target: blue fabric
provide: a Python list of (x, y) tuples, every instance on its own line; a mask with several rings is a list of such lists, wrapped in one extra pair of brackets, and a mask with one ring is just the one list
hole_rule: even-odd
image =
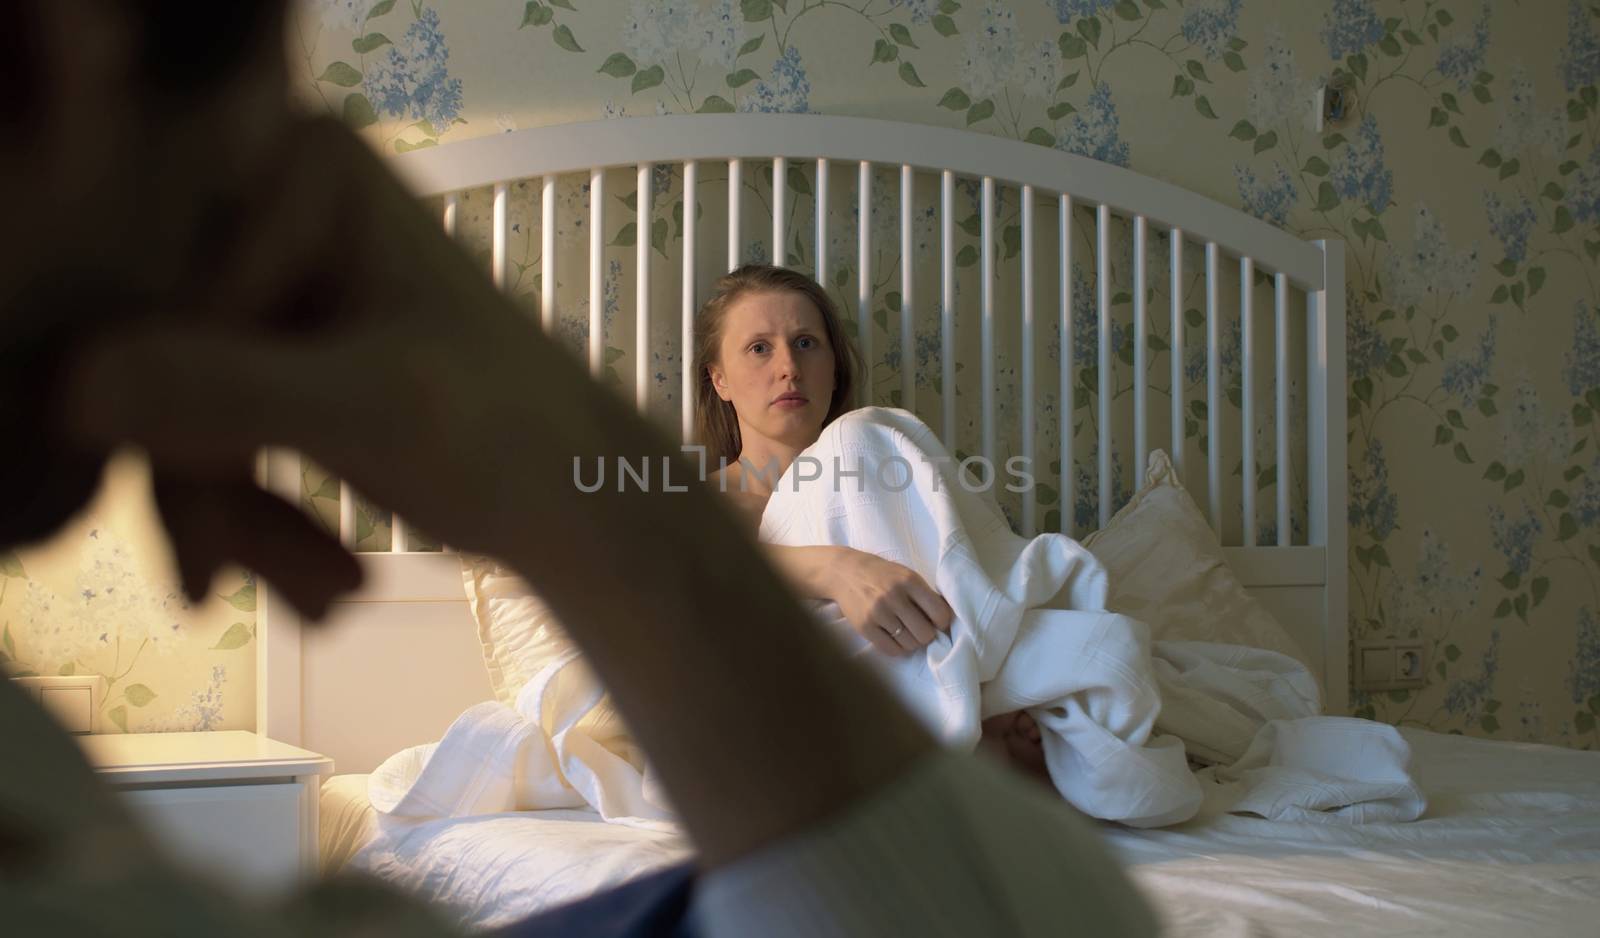
[(691, 863), (681, 863), (575, 902), (539, 914), (491, 933), (496, 938), (652, 938), (695, 938), (688, 920), (688, 908), (694, 880), (694, 869)]

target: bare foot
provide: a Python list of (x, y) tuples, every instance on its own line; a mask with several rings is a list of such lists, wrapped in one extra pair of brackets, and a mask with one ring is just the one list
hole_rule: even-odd
[(1019, 771), (1053, 788), (1044, 757), (1040, 728), (1034, 719), (1023, 710), (993, 716), (983, 721), (979, 750), (1006, 762)]

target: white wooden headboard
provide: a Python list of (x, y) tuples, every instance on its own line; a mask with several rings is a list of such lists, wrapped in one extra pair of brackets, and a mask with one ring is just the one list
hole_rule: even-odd
[[(657, 168), (725, 212), (683, 210), (680, 256), (663, 264), (660, 237), (634, 237), (632, 314), (636, 351), (653, 348), (653, 318), (678, 325), (674, 356), (690, 347), (692, 317), (714, 276), (748, 258), (748, 243), (769, 236), (777, 258), (803, 240), (794, 217), (801, 199), (812, 202), (814, 249), (803, 269), (832, 286), (856, 282), (855, 322), (871, 323), (879, 284), (898, 282), (899, 387), (875, 391), (870, 365), (861, 400), (917, 409), (917, 323), (926, 309), (937, 314), (942, 388), (956, 388), (959, 367), (977, 365), (977, 454), (997, 463), (1000, 433), (1020, 437), (1020, 456), (1060, 460), (1060, 526), (1073, 534), (1074, 467), (1095, 466), (1101, 526), (1113, 510), (1116, 447), (1132, 450), (1132, 479), (1142, 479), (1150, 450), (1164, 447), (1221, 536), (1234, 571), (1320, 665), (1330, 713), (1348, 710), (1343, 243), (1307, 242), (1204, 197), (1100, 161), (987, 135), (878, 120), (810, 115), (741, 114), (656, 117), (541, 128), (409, 152), (391, 162), (424, 198), (440, 199), (445, 228), (457, 234), (462, 203), (487, 188), (490, 275), (510, 289), (512, 236), (540, 239), (536, 289), (528, 298), (548, 330), (565, 302), (556, 232), (563, 221), (587, 224), (588, 359), (597, 377), (608, 367), (604, 314), (609, 217), (622, 205), (635, 233), (656, 231)], [(362, 592), (336, 605), (324, 626), (309, 631), (269, 588), (258, 609), (257, 731), (334, 757), (339, 772), (365, 771), (404, 746), (434, 740), (465, 707), (491, 696), (454, 553), (409, 551), (404, 523), (394, 520), (391, 551), (360, 554), (370, 576)], [(1074, 241), (1092, 243), (1096, 365), (1074, 367)], [(885, 169), (898, 175), (897, 269), (873, 272), (872, 188)], [(1017, 413), (1004, 428), (997, 414), (997, 328), (1020, 342)], [(914, 246), (919, 191), (937, 191), (919, 204), (937, 207), (940, 254), (930, 270), (917, 267)], [(978, 259), (957, 254), (957, 187), (977, 184)], [(1205, 323), (1204, 395), (1189, 399), (1184, 340), (1185, 316)], [(293, 499), (301, 496), (301, 464), (296, 455), (274, 451), (264, 460), (267, 485)], [(1131, 305), (1131, 386), (1113, 384), (1113, 330), (1119, 305)], [(855, 195), (854, 258), (829, 257), (840, 189)], [(1225, 425), (1221, 356), (1237, 353), (1242, 384), (1237, 425)], [(968, 428), (958, 425), (955, 392), (919, 412), (949, 443)], [(1113, 297), (1113, 231), (1131, 232), (1131, 290)], [(577, 219), (560, 217), (559, 180), (575, 172), (588, 175), (587, 198)], [(1203, 248), (1204, 312), (1186, 309), (1186, 248)], [(1075, 451), (1076, 392), (1094, 389), (1092, 452)], [(1149, 238), (1165, 237), (1169, 301), (1155, 309)], [(1059, 451), (1036, 452), (1039, 401), (1055, 403)], [(641, 409), (651, 406), (653, 356), (635, 351), (632, 391)], [(982, 341), (974, 363), (957, 342), (957, 309), (978, 315)], [(516, 185), (537, 187), (540, 216), (513, 223), (510, 194)], [(1018, 205), (1017, 244), (996, 235), (997, 202), (1008, 192)], [(678, 414), (685, 435), (692, 424), (690, 370), (682, 367)], [(1256, 294), (1270, 295), (1271, 346), (1256, 336)], [(1038, 380), (1039, 339), (1059, 341), (1053, 372)], [(976, 299), (958, 295), (957, 269), (971, 265), (981, 278)], [(1033, 534), (1039, 509), (1032, 489), (1022, 495), (1019, 526)], [(341, 491), (340, 535), (353, 544), (354, 497)], [(623, 172), (637, 180), (631, 199), (606, 196), (607, 181)], [(1153, 349), (1165, 353), (1171, 376), (1165, 389), (1154, 385)], [(1226, 316), (1239, 327), (1238, 349), (1226, 348), (1220, 334)], [(1256, 544), (1259, 517), (1275, 522), (1274, 544)], [(870, 364), (875, 329), (858, 326), (858, 343)], [(1151, 341), (1152, 327), (1170, 323), (1164, 347)], [(1255, 412), (1271, 387), (1270, 422)], [(659, 303), (662, 290), (676, 287), (677, 302)], [(1303, 395), (1304, 409), (1290, 412), (1295, 391)], [(1258, 449), (1273, 458), (1264, 478)], [(1203, 421), (1203, 450), (1190, 439)]]

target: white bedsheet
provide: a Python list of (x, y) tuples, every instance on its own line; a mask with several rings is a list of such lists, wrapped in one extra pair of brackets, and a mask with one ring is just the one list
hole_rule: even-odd
[[(834, 615), (831, 625), (881, 672), (903, 702), (947, 745), (970, 749), (978, 742), (982, 718), (1026, 708), (1040, 725), (1049, 774), (1064, 798), (1087, 815), (1142, 827), (1166, 825), (1223, 809), (1336, 823), (1406, 820), (1420, 815), (1425, 803), (1406, 771), (1407, 747), (1391, 726), (1341, 717), (1321, 717), (1317, 683), (1300, 663), (1282, 654), (1208, 642), (1151, 642), (1146, 624), (1105, 610), (1108, 586), (1105, 568), (1076, 541), (1055, 533), (1026, 539), (1013, 533), (992, 498), (969, 490), (931, 430), (903, 409), (863, 408), (833, 421), (780, 479), (762, 518), (761, 540), (781, 545), (844, 545), (895, 560), (920, 573), (953, 607), (955, 624), (920, 653), (895, 660), (875, 653)], [(573, 650), (545, 667), (519, 692), (514, 709), (490, 702), (468, 709), (439, 743), (399, 752), (373, 772), (369, 793), (374, 806), (390, 819), (427, 820), (518, 810), (592, 807), (608, 820), (663, 823), (672, 816), (637, 749), (628, 743), (598, 681)], [(1188, 763), (1196, 755), (1218, 765), (1197, 777)]]
[[(1103, 835), (1161, 915), (1171, 938), (1284, 938), (1392, 934), (1457, 936), (1461, 938), (1530, 938), (1600, 935), (1600, 753), (1485, 741), (1407, 729), (1400, 732), (1413, 751), (1415, 778), (1428, 797), (1429, 811), (1416, 822), (1344, 825), (1220, 815), (1161, 830), (1137, 830), (1106, 824)], [(635, 877), (688, 854), (683, 842), (670, 833), (605, 823), (593, 811), (542, 811), (392, 825), (356, 854), (347, 867), (372, 873), (453, 909), (462, 924), (482, 927), (503, 924)]]

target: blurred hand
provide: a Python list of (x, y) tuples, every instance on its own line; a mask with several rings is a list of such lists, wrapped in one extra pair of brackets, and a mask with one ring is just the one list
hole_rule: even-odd
[(834, 563), (829, 577), (832, 582), (828, 593), (854, 630), (881, 652), (894, 656), (903, 656), (921, 649), (950, 628), (955, 616), (947, 602), (916, 572), (903, 565), (860, 550), (843, 548)]

